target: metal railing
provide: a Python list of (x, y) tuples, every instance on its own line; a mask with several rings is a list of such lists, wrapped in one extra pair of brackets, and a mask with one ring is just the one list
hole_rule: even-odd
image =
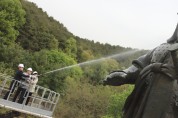
[[(46, 117), (51, 117), (55, 109), (57, 103), (59, 99), (60, 95), (61, 94), (57, 93), (56, 92), (38, 85), (35, 86), (35, 92), (33, 92), (32, 96), (29, 96), (29, 91), (27, 90), (26, 97), (24, 94), (24, 100), (22, 104), (20, 104), (16, 102), (12, 102), (12, 100), (16, 91), (19, 86), (17, 86), (23, 83), (20, 81), (15, 80), (10, 76), (8, 76), (4, 74), (0, 74), (0, 98), (2, 101), (2, 102), (0, 101), (0, 104), (3, 104), (4, 106), (5, 107), (9, 105), (11, 107), (15, 110), (17, 106), (18, 111), (21, 110), (24, 112), (29, 113), (33, 115), (38, 114), (38, 116), (42, 116), (43, 117), (48, 116)], [(28, 104), (26, 106), (25, 104), (28, 97), (30, 97), (30, 100)], [(4, 97), (7, 92), (9, 92), (9, 93), (6, 100), (4, 100)], [(11, 84), (13, 86), (10, 88), (15, 88), (14, 90), (9, 88)], [(8, 102), (8, 104), (4, 103), (7, 102)]]

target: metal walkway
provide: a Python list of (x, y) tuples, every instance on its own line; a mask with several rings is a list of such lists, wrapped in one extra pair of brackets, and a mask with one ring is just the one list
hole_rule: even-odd
[[(16, 93), (17, 86), (13, 94), (12, 92), (11, 94), (12, 90), (9, 90), (10, 82), (15, 81), (20, 84), (22, 82), (14, 80), (12, 78), (12, 77), (1, 74), (0, 75), (0, 107), (2, 107), (10, 109), (24, 113), (33, 115), (38, 116), (44, 118), (52, 118), (52, 115), (55, 109), (55, 108), (60, 96), (60, 94), (53, 91), (49, 89), (36, 85), (35, 90), (35, 91), (30, 98), (30, 102), (27, 104), (29, 105), (25, 105), (28, 95), (28, 93), (23, 102), (23, 104), (20, 104), (16, 102), (12, 102), (12, 98), (13, 98), (15, 91)], [(10, 93), (7, 99), (8, 100), (3, 99), (4, 95), (9, 91), (10, 91)]]

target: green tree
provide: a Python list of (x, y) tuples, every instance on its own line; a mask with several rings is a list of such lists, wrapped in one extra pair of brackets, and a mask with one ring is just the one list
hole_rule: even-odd
[(64, 24), (58, 23), (60, 22), (53, 19), (53, 18), (48, 16), (46, 12), (45, 12), (40, 8), (38, 8), (35, 4), (25, 0), (22, 0), (21, 2), (26, 12), (26, 22), (23, 28), (20, 29), (20, 34), (17, 40), (17, 42), (19, 42), (24, 49), (29, 50), (35, 51), (39, 51), (43, 49), (56, 49), (58, 48), (64, 51), (66, 45), (66, 41), (71, 37), (73, 37), (73, 35), (62, 25)]
[(71, 37), (71, 38), (68, 39), (65, 44), (64, 52), (71, 56), (71, 57), (76, 58), (77, 54), (77, 49), (76, 40), (75, 39)]
[(95, 58), (94, 57), (94, 56), (91, 50), (84, 50), (84, 52), (83, 50), (80, 57), (82, 57), (80, 59), (83, 63), (83, 61), (87, 61)]
[[(70, 77), (74, 78), (75, 79), (80, 79), (82, 75), (82, 71), (80, 67), (76, 66), (75, 66), (71, 68), (70, 67), (71, 65), (75, 65), (76, 63), (76, 61), (72, 58), (61, 51), (55, 50), (49, 50), (51, 51), (46, 50), (42, 50), (38, 52), (35, 52), (33, 55), (33, 57), (31, 63), (33, 66), (35, 70), (40, 71), (38, 72), (45, 75), (41, 77), (43, 79), (39, 79), (39, 84), (43, 86), (59, 92), (65, 89), (65, 81), (64, 83), (65, 78)], [(44, 74), (47, 72), (49, 72), (48, 74)], [(69, 68), (65, 68), (65, 67), (69, 67)]]
[(104, 59), (106, 60), (102, 60), (99, 62), (89, 64), (91, 65), (83, 66), (82, 68), (84, 72), (84, 76), (89, 79), (89, 81), (93, 84), (98, 84), (101, 80), (105, 78), (105, 76), (110, 72), (108, 71), (119, 69), (119, 63), (113, 59)]
[(54, 117), (66, 118), (70, 118), (72, 115), (72, 118), (99, 118), (103, 116), (107, 111), (107, 107), (109, 104), (109, 99), (110, 97), (113, 93), (112, 89), (108, 88), (109, 87), (97, 86), (93, 86), (90, 84), (86, 82), (77, 81), (72, 78), (67, 78), (66, 81), (67, 86), (65, 94), (62, 96), (60, 97), (62, 98), (59, 102), (59, 104), (56, 109), (56, 113), (55, 111)]
[(122, 110), (123, 107), (126, 99), (131, 92), (132, 92), (133, 88), (133, 86), (128, 86), (126, 89), (119, 93), (116, 93), (110, 96), (110, 100), (108, 101), (110, 101), (108, 106), (107, 115), (102, 117), (103, 118), (122, 118), (123, 113)]
[(19, 34), (18, 30), (25, 22), (25, 17), (24, 19), (25, 13), (25, 12), (22, 8), (22, 6), (19, 0), (1, 0), (0, 3), (0, 7), (1, 5), (0, 10), (0, 40), (1, 44), (10, 45), (8, 44), (14, 43), (14, 42)]
[(8, 66), (9, 67), (15, 69), (16, 69), (18, 64), (21, 63), (28, 64), (30, 63), (29, 59), (30, 61), (29, 56), (30, 58), (28, 51), (23, 50), (23, 48), (17, 44), (11, 44), (11, 46), (2, 45), (0, 48), (0, 62), (3, 62), (7, 64)]

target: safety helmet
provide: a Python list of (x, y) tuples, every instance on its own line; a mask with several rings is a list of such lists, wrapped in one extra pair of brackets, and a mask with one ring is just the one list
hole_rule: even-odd
[(18, 67), (20, 67), (24, 68), (24, 64), (19, 64)]
[(34, 71), (33, 74), (38, 74), (38, 72), (36, 71)]
[(32, 68), (28, 68), (27, 71), (32, 71)]

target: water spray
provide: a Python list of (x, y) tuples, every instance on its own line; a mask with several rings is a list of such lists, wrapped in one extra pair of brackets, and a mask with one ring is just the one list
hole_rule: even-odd
[(64, 67), (54, 70), (46, 72), (46, 73), (38, 75), (40, 76), (52, 73), (58, 71), (69, 69), (77, 66), (82, 66), (86, 65), (100, 62), (106, 60), (106, 59), (115, 58), (117, 57), (118, 59), (120, 57), (125, 58), (141, 50), (131, 50), (117, 54), (112, 55), (105, 57), (103, 57), (101, 58), (88, 61), (76, 64)]

